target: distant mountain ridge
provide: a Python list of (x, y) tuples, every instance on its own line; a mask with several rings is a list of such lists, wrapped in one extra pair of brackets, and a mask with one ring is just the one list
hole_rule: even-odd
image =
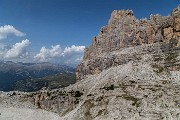
[[(0, 108), (4, 107), (7, 108), (16, 107), (17, 109), (22, 108), (34, 109), (35, 108), (57, 113), (61, 116), (60, 120), (180, 120), (180, 10), (179, 7), (173, 10), (170, 16), (151, 15), (150, 20), (135, 20), (132, 11), (126, 10), (113, 11), (113, 12), (108, 25), (102, 28), (99, 35), (93, 39), (91, 46), (85, 50), (83, 61), (77, 67), (76, 76), (78, 81), (74, 84), (62, 89), (47, 90), (45, 89), (35, 92), (28, 93), (24, 92), (0, 92)], [(52, 76), (47, 78), (52, 80)], [(9, 116), (5, 114), (8, 118)]]
[[(17, 63), (10, 61), (1, 61), (0, 64), (0, 90), (3, 91), (10, 91), (14, 90), (16, 84), (19, 80), (21, 81), (31, 79), (40, 78), (48, 76), (52, 76), (58, 74), (71, 74), (73, 75), (75, 71), (75, 69), (71, 67), (63, 65), (58, 65), (45, 62), (43, 63), (23, 63), (19, 62)], [(17, 87), (16, 90), (18, 90)]]

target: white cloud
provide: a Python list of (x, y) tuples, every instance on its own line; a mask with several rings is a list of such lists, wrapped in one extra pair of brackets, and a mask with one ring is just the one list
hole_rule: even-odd
[(51, 57), (57, 57), (61, 56), (61, 51), (62, 53), (60, 46), (61, 45), (55, 45), (57, 46), (52, 46), (52, 50), (51, 48), (50, 53)]
[(70, 47), (66, 47), (63, 52), (63, 56), (71, 55), (75, 53), (77, 54), (80, 53), (80, 54), (84, 52), (85, 46), (77, 46), (73, 45)]
[(83, 56), (82, 56), (78, 58), (76, 58), (76, 61), (82, 61), (83, 60)]
[(39, 53), (34, 56), (34, 59), (37, 61), (42, 62), (53, 61), (57, 61), (62, 63), (71, 64), (75, 64), (79, 63), (82, 59), (82, 58), (84, 51), (85, 46), (78, 46), (72, 45), (71, 47), (67, 47), (62, 51), (60, 47), (60, 45), (55, 45), (57, 46), (52, 46), (52, 48), (50, 49), (45, 48), (44, 46), (41, 48)]
[(67, 64), (70, 65), (68, 64), (75, 65), (81, 62), (83, 57), (85, 46), (77, 46), (73, 45), (70, 47), (66, 47), (63, 52), (63, 54), (62, 54), (64, 59), (63, 63)]
[(17, 43), (14, 45), (13, 45), (11, 49), (7, 50), (8, 51), (4, 54), (4, 58), (22, 58), (27, 56), (28, 55), (28, 51), (27, 53), (26, 49), (31, 43), (27, 38), (26, 40), (22, 40), (22, 42), (18, 43)]
[(5, 26), (1, 26), (0, 29), (0, 41), (1, 39), (5, 39), (10, 35), (14, 35), (20, 37), (25, 36), (25, 33), (23, 33), (20, 31), (14, 28), (13, 26), (9, 25), (3, 25)]
[(62, 53), (61, 50), (60, 45), (54, 45), (56, 46), (52, 46), (52, 49), (48, 49), (43, 46), (38, 54), (34, 56), (35, 60), (42, 62), (46, 62), (53, 58), (55, 58), (60, 57)]

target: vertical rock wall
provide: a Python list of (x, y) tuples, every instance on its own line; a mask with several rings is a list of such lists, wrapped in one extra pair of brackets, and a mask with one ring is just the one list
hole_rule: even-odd
[[(158, 44), (161, 49), (162, 47), (164, 51), (167, 51), (167, 48), (173, 47), (174, 48), (179, 49), (180, 45), (180, 10), (177, 8), (173, 10), (169, 16), (153, 15), (151, 15), (149, 20), (143, 19), (139, 20), (134, 16), (132, 11), (130, 10), (116, 10), (112, 12), (111, 17), (109, 21), (107, 26), (102, 27), (98, 35), (92, 39), (92, 43), (89, 48), (86, 48), (85, 51), (84, 57), (82, 63), (77, 66), (77, 71), (76, 73), (77, 79), (81, 79), (85, 77), (86, 75), (99, 73), (104, 69), (108, 68), (112, 66), (121, 64), (123, 62), (121, 60), (119, 64), (117, 61), (113, 61), (119, 56), (112, 56), (111, 52), (117, 52), (117, 53), (123, 49), (124, 48), (140, 46), (144, 46), (147, 44)], [(124, 64), (125, 63), (129, 61), (123, 60)], [(108, 64), (103, 64), (106, 62)], [(102, 56), (107, 56), (105, 57)]]

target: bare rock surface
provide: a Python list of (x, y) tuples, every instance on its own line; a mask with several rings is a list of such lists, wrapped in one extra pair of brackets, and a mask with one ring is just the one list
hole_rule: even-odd
[[(40, 91), (29, 93), (15, 92), (0, 92), (0, 111), (9, 110), (8, 114), (14, 110), (14, 107), (18, 111), (28, 115), (38, 110), (37, 115), (34, 115), (40, 118), (42, 111), (45, 110), (50, 114), (47, 118), (51, 115), (51, 112), (57, 113), (52, 116), (55, 120), (59, 114), (58, 120), (69, 120), (180, 120), (180, 49), (179, 22), (180, 12), (178, 7), (169, 16), (165, 17), (158, 15), (152, 15), (149, 20), (136, 20), (131, 10), (123, 11), (113, 11), (108, 25), (102, 28), (99, 35), (93, 39), (92, 45), (85, 51), (85, 55), (83, 61), (77, 68), (77, 77), (79, 80), (77, 83), (62, 89), (48, 90), (45, 89)], [(0, 116), (7, 115), (3, 112)], [(27, 120), (31, 120), (31, 118), (27, 118)], [(28, 112), (29, 109), (31, 113)]]
[(0, 107), (0, 120), (61, 120), (61, 119), (57, 114), (50, 112), (48, 112), (44, 110), (34, 109), (18, 108), (19, 109), (15, 108), (8, 108)]
[[(125, 58), (129, 57), (132, 59), (137, 59), (133, 57), (134, 54), (129, 55), (129, 53), (125, 53), (126, 57), (112, 54), (112, 52), (116, 52), (117, 54), (125, 48), (132, 47), (141, 46), (141, 53), (143, 52), (146, 54), (152, 53), (157, 53), (157, 47), (151, 44), (157, 44), (161, 52), (166, 52), (173, 48), (176, 49), (180, 49), (180, 12), (178, 8), (173, 10), (169, 16), (162, 16), (158, 14), (154, 15), (151, 15), (149, 20), (145, 19), (138, 20), (136, 18), (131, 10), (116, 10), (112, 12), (111, 17), (109, 21), (107, 26), (102, 27), (98, 35), (92, 39), (92, 43), (89, 48), (86, 48), (84, 56), (82, 63), (77, 66), (76, 76), (79, 80), (90, 74), (98, 74), (103, 70), (121, 64), (127, 63), (130, 60)], [(149, 47), (146, 47), (148, 43)], [(143, 51), (144, 48), (147, 51)]]

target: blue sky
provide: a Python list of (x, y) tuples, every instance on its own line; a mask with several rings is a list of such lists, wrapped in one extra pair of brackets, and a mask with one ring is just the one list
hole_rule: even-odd
[[(79, 62), (74, 62), (75, 59), (80, 60), (83, 53), (84, 46), (88, 47), (91, 43), (92, 37), (97, 35), (101, 27), (107, 24), (108, 21), (113, 10), (129, 9), (133, 10), (135, 16), (139, 19), (143, 17), (149, 18), (149, 15), (158, 13), (164, 16), (168, 15), (172, 10), (173, 8), (177, 7), (180, 2), (179, 0), (0, 0), (0, 25), (2, 30), (11, 29), (13, 28), (14, 31), (10, 33), (3, 33), (8, 35), (2, 39), (0, 39), (0, 55), (2, 55), (4, 51), (2, 50), (6, 50), (12, 49), (9, 54), (18, 49), (20, 53), (15, 57), (12, 58), (8, 57), (3, 57), (0, 59), (19, 61), (30, 62), (28, 61), (34, 62), (33, 57), (39, 53), (39, 56), (46, 54), (44, 59), (39, 57), (40, 61), (49, 61), (53, 62), (66, 63), (77, 64)], [(28, 51), (31, 55), (27, 57), (26, 52)], [(23, 45), (28, 46), (26, 49), (21, 47)], [(61, 55), (58, 55), (58, 52), (61, 52)], [(54, 56), (58, 59), (53, 59)], [(49, 55), (53, 53), (56, 55)], [(16, 32), (21, 32), (22, 34), (18, 33)], [(23, 54), (21, 57), (22, 52), (23, 50)], [(14, 33), (15, 29), (17, 31)], [(9, 27), (6, 25), (10, 25)]]

